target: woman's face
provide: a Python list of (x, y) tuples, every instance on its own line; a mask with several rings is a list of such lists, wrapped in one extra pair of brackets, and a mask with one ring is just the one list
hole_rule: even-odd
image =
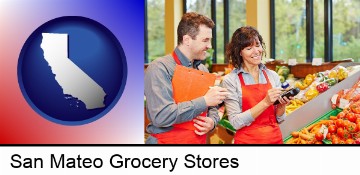
[(261, 62), (263, 49), (258, 38), (257, 36), (253, 44), (249, 46), (244, 48), (244, 49), (240, 51), (240, 54), (242, 57), (245, 65), (259, 65)]

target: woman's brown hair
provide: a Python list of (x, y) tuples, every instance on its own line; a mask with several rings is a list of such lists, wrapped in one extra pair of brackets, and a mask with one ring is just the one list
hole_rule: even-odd
[(243, 59), (241, 55), (240, 54), (241, 50), (242, 50), (247, 47), (252, 45), (256, 39), (257, 37), (261, 43), (257, 43), (259, 44), (263, 47), (264, 51), (263, 52), (261, 52), (266, 54), (265, 48), (265, 44), (262, 37), (256, 29), (250, 26), (247, 26), (239, 28), (233, 33), (230, 43), (227, 44), (226, 51), (226, 57), (231, 63), (235, 68), (240, 68), (241, 64), (243, 63)]

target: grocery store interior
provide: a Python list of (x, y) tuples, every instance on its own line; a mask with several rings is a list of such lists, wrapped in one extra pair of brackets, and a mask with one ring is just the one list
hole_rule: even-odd
[[(266, 67), (277, 72), (283, 84), (290, 84), (283, 89), (299, 88), (301, 90), (286, 107), (286, 119), (279, 124), (283, 138), (284, 144), (360, 144), (360, 23), (360, 1), (348, 0), (145, 0), (145, 47), (144, 69), (146, 72), (147, 65), (157, 58), (171, 53), (177, 45), (176, 29), (182, 15), (187, 12), (198, 12), (211, 18), (216, 24), (212, 32), (212, 49), (208, 49), (208, 54), (203, 64), (220, 80), (233, 69), (224, 53), (226, 45), (230, 40), (233, 33), (237, 28), (244, 26), (254, 26), (262, 36), (266, 46), (266, 54), (262, 60)], [(222, 103), (219, 108), (220, 121), (213, 132), (208, 133), (208, 144), (232, 144), (234, 135), (236, 131), (231, 125), (228, 119), (225, 107)], [(146, 115), (146, 109), (144, 109), (145, 131), (145, 138), (149, 136), (145, 127), (150, 122)]]

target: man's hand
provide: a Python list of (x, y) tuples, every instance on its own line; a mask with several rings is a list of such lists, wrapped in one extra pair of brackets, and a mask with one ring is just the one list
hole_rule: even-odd
[(198, 135), (203, 135), (207, 133), (214, 128), (214, 122), (211, 118), (202, 116), (200, 116), (196, 117), (193, 121), (194, 121), (194, 125), (197, 130), (195, 130), (195, 133)]
[(210, 87), (210, 88), (204, 96), (205, 100), (207, 106), (215, 106), (223, 102), (226, 98), (228, 94), (227, 90), (228, 89), (217, 86), (213, 86), (215, 87)]

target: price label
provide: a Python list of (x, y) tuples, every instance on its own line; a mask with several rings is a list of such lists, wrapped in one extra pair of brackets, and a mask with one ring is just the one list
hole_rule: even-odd
[(342, 109), (346, 108), (349, 104), (350, 102), (348, 100), (341, 98), (340, 101), (339, 108), (343, 108)]
[(288, 65), (291, 66), (295, 66), (297, 63), (296, 59), (289, 59), (288, 61)]
[(322, 64), (322, 58), (313, 58), (312, 63), (313, 66), (318, 66)]
[(336, 94), (332, 96), (331, 100), (332, 104), (336, 104), (336, 99), (337, 101), (338, 94)]
[(322, 125), (319, 131), (322, 133), (323, 133), (323, 136), (325, 139), (328, 132), (328, 128), (326, 126), (322, 124)]

